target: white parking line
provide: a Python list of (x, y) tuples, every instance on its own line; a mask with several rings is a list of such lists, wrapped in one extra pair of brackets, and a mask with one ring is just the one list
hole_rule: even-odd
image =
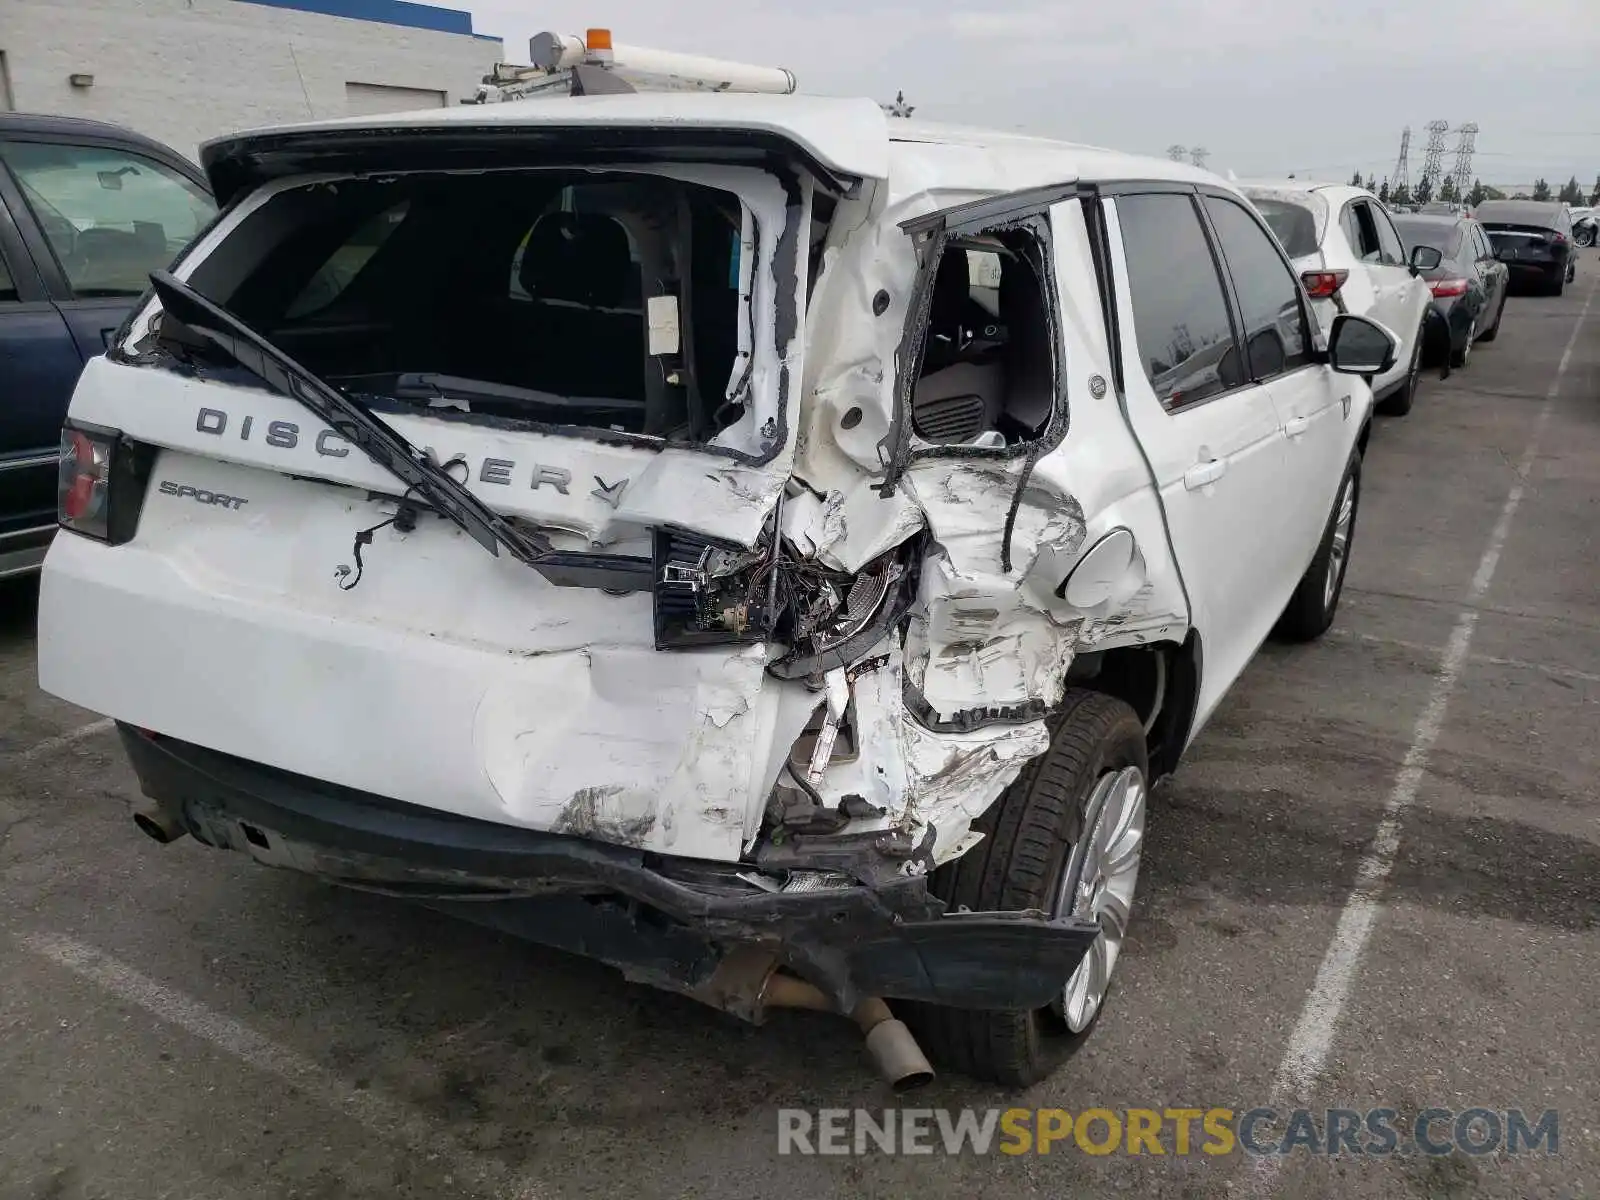
[(113, 729), (115, 724), (114, 720), (107, 718), (87, 724), (59, 735), (49, 738), (11, 756), (11, 761), (18, 763), (26, 763), (46, 757), (57, 751), (84, 739)]
[[(1371, 843), (1357, 867), (1356, 880), (1300, 1014), (1275, 1077), (1274, 1098), (1280, 1100), (1305, 1099), (1326, 1065), (1342, 1012), (1376, 918), (1383, 887), (1392, 870), (1398, 848), (1401, 819), (1415, 799), (1445, 718), (1447, 707), (1469, 653), (1480, 611), (1474, 605), (1483, 598), (1493, 579), (1517, 511), (1521, 504), (1544, 430), (1549, 419), (1600, 281), (1591, 285), (1515, 470), (1516, 475), (1470, 584), (1466, 605), (1459, 611), (1427, 699)], [(1278, 1158), (1258, 1158), (1259, 1183), (1269, 1180), (1278, 1170)]]
[(150, 978), (93, 947), (67, 937), (39, 934), (16, 937), (23, 948), (85, 979), (258, 1070), (271, 1075), (346, 1116), (395, 1146), (441, 1158), (460, 1181), (504, 1200), (542, 1200), (542, 1189), (498, 1161), (456, 1144), (447, 1130), (408, 1106), (369, 1089), (355, 1089), (300, 1052), (277, 1043), (186, 994)]

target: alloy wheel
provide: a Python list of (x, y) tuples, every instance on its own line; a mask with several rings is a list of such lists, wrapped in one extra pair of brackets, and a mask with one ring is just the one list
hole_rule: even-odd
[(1341, 491), (1333, 529), (1325, 581), (1324, 606), (1331, 606), (1336, 596), (1347, 556), (1354, 519), (1356, 482), (1353, 476), (1346, 479)]
[(1142, 858), (1147, 804), (1147, 788), (1144, 773), (1136, 766), (1103, 775), (1085, 807), (1086, 831), (1068, 861), (1056, 905), (1056, 915), (1068, 915), (1097, 921), (1101, 932), (1065, 986), (1061, 1000), (1061, 1014), (1070, 1032), (1080, 1033), (1087, 1029), (1101, 1008), (1124, 943)]

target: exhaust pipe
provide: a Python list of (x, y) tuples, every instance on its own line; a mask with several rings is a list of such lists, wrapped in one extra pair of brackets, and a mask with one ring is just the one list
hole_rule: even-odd
[[(895, 1017), (885, 1001), (878, 997), (866, 997), (850, 1015), (864, 1034), (867, 1051), (882, 1077), (886, 1079), (895, 1093), (901, 1094), (923, 1086), (932, 1081), (935, 1073), (909, 1028)], [(761, 989), (760, 1001), (763, 1007), (808, 1009), (832, 1012), (837, 1011), (827, 996), (813, 984), (793, 976), (773, 972)]]
[(138, 829), (160, 844), (168, 844), (179, 839), (189, 832), (182, 818), (182, 814), (148, 798), (143, 798), (133, 805), (133, 820)]

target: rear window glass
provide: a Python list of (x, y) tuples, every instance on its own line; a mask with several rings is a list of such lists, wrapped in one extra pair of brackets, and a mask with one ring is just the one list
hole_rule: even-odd
[(292, 189), (252, 212), (223, 247), (196, 266), (191, 285), (225, 306), (320, 377), (352, 394), (484, 415), (601, 428), (684, 441), (706, 441), (741, 418), (749, 341), (748, 300), (754, 228), (737, 194), (649, 174), (547, 171), (377, 177)]
[(1427, 221), (1411, 221), (1401, 218), (1396, 221), (1397, 228), (1406, 242), (1408, 251), (1419, 245), (1437, 248), (1446, 259), (1454, 259), (1460, 250), (1464, 226)]
[(1545, 228), (1556, 228), (1560, 220), (1562, 210), (1558, 204), (1528, 201), (1491, 201), (1480, 204), (1473, 214), (1480, 222), (1489, 225), (1531, 226)]
[(1284, 200), (1260, 198), (1252, 201), (1291, 259), (1316, 254), (1318, 245), (1315, 214), (1309, 207)]

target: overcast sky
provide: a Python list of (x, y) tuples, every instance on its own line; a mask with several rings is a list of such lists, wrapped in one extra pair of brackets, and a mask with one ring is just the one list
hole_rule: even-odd
[(473, 12), (476, 30), (503, 37), (508, 61), (526, 62), (527, 39), (541, 29), (581, 34), (590, 24), (610, 27), (616, 41), (789, 67), (805, 92), (891, 99), (902, 88), (920, 117), (1036, 132), (1138, 152), (1162, 154), (1174, 143), (1208, 148), (1211, 169), (1249, 175), (1296, 173), (1348, 179), (1357, 168), (1381, 178), (1393, 170), (1403, 125), (1412, 126), (1411, 178), (1420, 176), (1429, 120), (1449, 121), (1445, 170), (1453, 166), (1454, 127), (1473, 120), (1480, 126), (1473, 172), (1487, 183), (1527, 183), (1542, 175), (1555, 186), (1574, 174), (1591, 190), (1600, 171), (1600, 0), (1000, 0), (992, 5), (931, 0), (438, 0)]

